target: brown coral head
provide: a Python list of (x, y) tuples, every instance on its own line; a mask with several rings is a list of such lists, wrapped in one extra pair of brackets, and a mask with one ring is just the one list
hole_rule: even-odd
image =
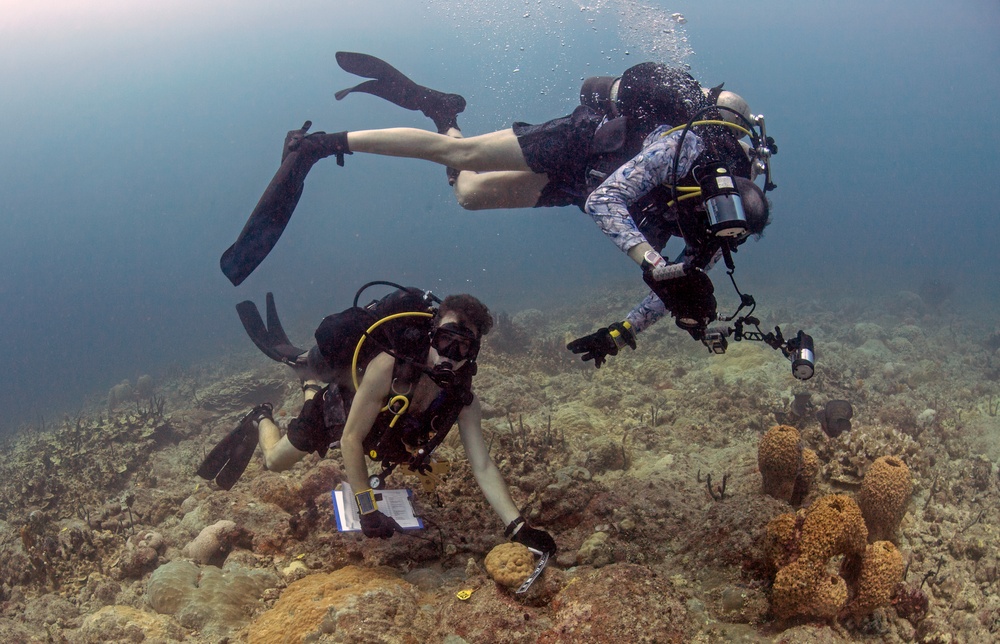
[(535, 567), (534, 558), (530, 551), (522, 544), (514, 542), (499, 545), (492, 549), (485, 559), (485, 566), (488, 574), (499, 584), (509, 589), (517, 588), (529, 577)]

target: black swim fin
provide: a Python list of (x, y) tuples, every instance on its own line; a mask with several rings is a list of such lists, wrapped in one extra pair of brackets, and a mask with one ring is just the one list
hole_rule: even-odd
[(258, 443), (258, 433), (257, 422), (264, 417), (271, 417), (272, 406), (267, 402), (256, 407), (243, 417), (240, 422), (206, 457), (197, 471), (198, 476), (207, 480), (215, 480), (219, 487), (225, 490), (230, 490), (240, 478), (251, 460)]
[(261, 352), (273, 360), (289, 365), (294, 365), (297, 357), (304, 353), (303, 349), (296, 348), (288, 338), (280, 322), (272, 293), (268, 292), (266, 296), (266, 311), (267, 321), (266, 326), (255, 303), (249, 300), (243, 301), (236, 305), (240, 319), (248, 335)]
[(328, 134), (321, 132), (305, 135), (312, 123), (307, 120), (301, 129), (291, 131), (286, 135), (281, 165), (258, 202), (234, 244), (225, 251), (220, 260), (221, 269), (234, 286), (241, 284), (266, 257), (273, 248), (283, 232), (303, 192), (305, 179), (312, 166), (319, 160), (328, 156), (336, 155), (338, 165), (344, 165), (344, 154), (351, 154), (347, 144), (346, 132)]
[(351, 52), (336, 52), (336, 59), (341, 68), (350, 73), (367, 78), (373, 79), (336, 92), (335, 99), (341, 100), (349, 94), (355, 92), (372, 94), (408, 110), (419, 110), (434, 121), (439, 132), (443, 133), (453, 127), (457, 129), (457, 115), (466, 109), (466, 101), (462, 96), (455, 94), (448, 94), (419, 85), (381, 59), (366, 54)]

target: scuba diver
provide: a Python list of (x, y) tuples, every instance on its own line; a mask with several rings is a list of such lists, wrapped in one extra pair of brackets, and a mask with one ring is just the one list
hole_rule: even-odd
[[(464, 97), (441, 92), (418, 85), (383, 60), (361, 53), (337, 52), (336, 59), (345, 71), (371, 79), (336, 93), (338, 101), (353, 93), (369, 93), (411, 110), (419, 110), (433, 120), (438, 133), (409, 127), (330, 133), (308, 133), (311, 122), (286, 134), (281, 164), (236, 241), (221, 257), (222, 271), (237, 286), (261, 263), (280, 237), (302, 193), (309, 169), (321, 159), (334, 155), (339, 165), (353, 152), (422, 159), (446, 166), (458, 203), (468, 210), (576, 205), (583, 210), (588, 195), (612, 171), (639, 153), (646, 137), (660, 124), (684, 125), (695, 115), (752, 128), (748, 106), (741, 97), (718, 87), (704, 90), (689, 73), (657, 63), (643, 63), (627, 69), (621, 78), (597, 77), (586, 80), (581, 91), (581, 105), (570, 115), (536, 125), (519, 122), (505, 130), (464, 138), (457, 124), (457, 116), (466, 108)], [(731, 128), (704, 126), (702, 162), (725, 161), (734, 175), (750, 178), (755, 169), (766, 167), (767, 148), (756, 141), (744, 148)]]
[[(771, 220), (766, 192), (775, 188), (770, 172), (770, 157), (778, 151), (760, 116), (753, 116), (741, 96), (721, 88), (704, 88), (686, 71), (650, 61), (630, 67), (621, 77), (589, 77), (581, 88), (581, 105), (570, 114), (535, 126), (517, 121), (510, 129), (464, 138), (457, 124), (466, 100), (418, 85), (386, 62), (367, 54), (338, 52), (337, 61), (348, 72), (370, 79), (334, 95), (339, 100), (355, 92), (375, 95), (410, 110), (419, 110), (434, 121), (437, 133), (411, 128), (309, 134), (310, 122), (288, 133), (282, 163), (238, 238), (222, 257), (222, 270), (237, 286), (263, 259), (277, 241), (304, 188), (305, 175), (319, 159), (334, 155), (340, 165), (354, 152), (422, 159), (445, 165), (459, 204), (468, 210), (576, 205), (592, 216), (600, 228), (641, 267), (650, 294), (623, 320), (569, 343), (567, 348), (598, 366), (625, 346), (636, 348), (635, 335), (670, 312), (679, 325), (717, 354), (726, 351), (719, 335), (744, 339), (740, 326), (758, 321), (747, 313), (735, 326), (709, 331), (707, 324), (719, 318), (712, 283), (705, 271), (723, 258), (732, 279), (734, 253), (751, 236), (759, 238)], [(684, 239), (685, 249), (674, 262), (668, 262), (659, 253), (672, 235)], [(778, 330), (768, 343), (792, 356)], [(764, 188), (753, 182), (758, 175), (764, 175)]]
[[(451, 295), (441, 301), (430, 293), (385, 282), (371, 282), (360, 289), (351, 308), (325, 318), (315, 332), (316, 345), (306, 352), (293, 346), (282, 329), (271, 293), (267, 294), (267, 325), (251, 300), (236, 307), (251, 339), (266, 355), (291, 367), (303, 382), (304, 405), (283, 436), (267, 403), (256, 406), (203, 461), (197, 474), (228, 490), (239, 480), (259, 442), (267, 470), (284, 471), (313, 451), (324, 457), (329, 447), (339, 445), (365, 537), (388, 538), (402, 529), (395, 520), (379, 511), (375, 490), (384, 486), (385, 478), (400, 464), (424, 475), (431, 468), (433, 452), (455, 423), (478, 486), (505, 526), (505, 536), (542, 554), (545, 560), (556, 551), (556, 543), (547, 532), (529, 526), (519, 512), (482, 436), (480, 401), (471, 388), (481, 339), (494, 324), (487, 307), (472, 295)], [(394, 292), (362, 308), (357, 305), (362, 291), (376, 283), (397, 287)], [(381, 463), (382, 471), (369, 477), (365, 456)]]

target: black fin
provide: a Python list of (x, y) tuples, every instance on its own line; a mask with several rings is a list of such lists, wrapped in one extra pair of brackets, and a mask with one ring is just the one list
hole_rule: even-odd
[(319, 132), (305, 136), (312, 122), (306, 121), (302, 128), (287, 133), (282, 153), (282, 162), (254, 209), (234, 244), (227, 249), (221, 258), (220, 265), (223, 272), (235, 286), (241, 284), (266, 257), (274, 247), (284, 230), (303, 192), (305, 179), (312, 166), (320, 159), (336, 155), (338, 165), (344, 166), (344, 155), (351, 154), (347, 144), (347, 132), (329, 133)]
[(241, 284), (260, 264), (274, 247), (284, 230), (303, 192), (305, 177), (316, 160), (294, 151), (287, 155), (252, 212), (235, 243), (226, 250), (220, 260), (221, 269), (234, 286)]
[[(225, 490), (230, 490), (241, 477), (253, 456), (258, 443), (257, 431), (253, 431), (252, 426), (243, 432), (230, 453), (230, 458), (215, 479), (218, 486)], [(253, 421), (245, 420), (241, 427)]]
[(444, 132), (453, 127), (457, 128), (456, 117), (466, 108), (466, 101), (462, 96), (455, 94), (448, 94), (419, 85), (391, 65), (380, 59), (363, 53), (347, 52), (336, 52), (336, 59), (341, 68), (350, 73), (367, 78), (373, 79), (336, 92), (335, 99), (341, 100), (349, 94), (355, 92), (366, 93), (377, 96), (408, 110), (419, 110), (434, 121), (440, 132)]
[(219, 487), (225, 490), (231, 489), (242, 475), (252, 458), (258, 443), (258, 430), (254, 424), (263, 406), (257, 406), (243, 417), (238, 425), (211, 450), (197, 470), (197, 475), (207, 480), (215, 480)]
[(231, 452), (240, 439), (240, 426), (232, 431), (209, 452), (197, 470), (197, 475), (202, 478), (208, 480), (213, 480), (223, 468), (229, 460)]
[(273, 360), (287, 364), (294, 363), (297, 357), (305, 351), (292, 345), (284, 331), (277, 313), (272, 292), (266, 294), (267, 327), (264, 322), (255, 303), (249, 300), (243, 301), (236, 305), (240, 319), (248, 335), (260, 351)]
[(338, 65), (347, 72), (361, 77), (379, 80), (392, 80), (413, 83), (408, 77), (385, 61), (374, 56), (362, 53), (340, 51), (335, 54)]

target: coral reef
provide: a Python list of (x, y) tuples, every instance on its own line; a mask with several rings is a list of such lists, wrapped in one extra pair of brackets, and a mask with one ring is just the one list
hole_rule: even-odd
[[(671, 582), (642, 567), (629, 564), (613, 564), (577, 577), (558, 594), (551, 604), (554, 611), (552, 627), (539, 635), (537, 641), (541, 644), (554, 644), (558, 642), (690, 642), (692, 633), (692, 622), (679, 593)], [(614, 589), (614, 592), (605, 592), (600, 589)]]
[(331, 573), (310, 575), (289, 585), (272, 608), (261, 615), (249, 628), (249, 642), (264, 644), (279, 641), (297, 642), (317, 640), (324, 635), (336, 633), (338, 641), (349, 642), (372, 641), (427, 641), (415, 627), (418, 595), (415, 587), (401, 579), (389, 568), (363, 568), (349, 566)]
[(906, 506), (912, 492), (912, 482), (909, 469), (900, 458), (893, 456), (884, 456), (876, 459), (865, 473), (858, 495), (858, 502), (869, 530), (869, 537), (872, 541), (893, 540), (897, 528), (906, 510)]
[(221, 520), (202, 529), (198, 536), (184, 547), (183, 554), (192, 559), (197, 563), (221, 566), (232, 549), (237, 545), (248, 546), (251, 536), (248, 531), (230, 520)]
[(162, 565), (153, 572), (147, 586), (147, 597), (149, 605), (159, 614), (172, 616), (184, 627), (200, 630), (219, 635), (226, 635), (245, 626), (254, 610), (263, 608), (262, 595), (266, 589), (275, 587), (279, 581), (274, 573), (258, 570), (248, 570), (236, 565), (223, 570), (210, 566), (200, 567), (192, 563), (178, 560)]
[[(996, 318), (973, 322), (942, 312), (930, 320), (919, 297), (903, 294), (890, 306), (856, 298), (826, 301), (767, 299), (780, 305), (767, 318), (808, 317), (822, 351), (821, 367), (809, 383), (793, 382), (770, 349), (738, 342), (723, 356), (712, 356), (670, 324), (643, 333), (640, 350), (619, 354), (598, 371), (565, 351), (565, 340), (592, 331), (595, 319), (613, 319), (634, 302), (623, 289), (566, 312), (529, 312), (512, 319), (531, 330), (529, 348), (505, 353), (486, 340), (475, 385), (484, 410), (484, 437), (517, 505), (532, 524), (553, 534), (560, 552), (525, 597), (493, 582), (483, 567), (503, 528), (476, 484), (456, 431), (438, 450), (451, 467), (428, 491), (398, 470), (389, 484), (415, 488), (415, 506), (428, 528), (385, 541), (337, 532), (328, 492), (344, 478), (336, 450), (326, 460), (311, 455), (285, 473), (266, 472), (255, 458), (237, 487), (225, 493), (193, 476), (197, 464), (250, 406), (265, 399), (274, 402), (279, 425), (297, 412), (301, 393), (282, 367), (250, 353), (157, 376), (151, 402), (145, 379), (108, 414), (106, 391), (95, 392), (77, 414), (28, 427), (4, 440), (0, 471), (0, 635), (11, 641), (239, 641), (276, 636), (327, 641), (557, 642), (562, 641), (916, 641), (993, 641), (1000, 633), (999, 565), (994, 545), (1000, 532), (996, 369), (1000, 356), (982, 351)], [(880, 542), (861, 500), (880, 498), (867, 481), (883, 454), (894, 454), (910, 472), (909, 514)], [(774, 418), (796, 427), (792, 495), (781, 500), (763, 494), (758, 450)], [(847, 399), (852, 405), (851, 429), (833, 437), (813, 411)], [(207, 537), (219, 522), (232, 522), (240, 532)], [(853, 490), (861, 509), (829, 500)], [(335, 604), (309, 600), (310, 591), (337, 599)], [(805, 509), (787, 512), (800, 496)]]

